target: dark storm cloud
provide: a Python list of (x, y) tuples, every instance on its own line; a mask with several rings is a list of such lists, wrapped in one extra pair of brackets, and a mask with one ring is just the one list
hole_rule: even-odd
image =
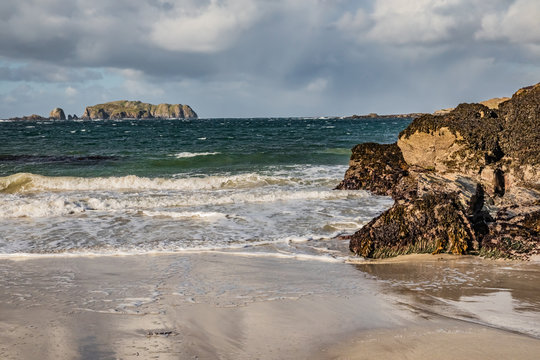
[[(309, 111), (321, 114), (369, 111), (428, 111), (440, 105), (448, 106), (466, 96), (492, 96), (506, 94), (519, 86), (539, 81), (540, 75), (540, 3), (536, 0), (493, 0), (488, 3), (471, 0), (368, 0), (364, 1), (340, 0), (213, 0), (199, 1), (121, 0), (117, 1), (20, 0), (3, 2), (0, 7), (0, 80), (64, 83), (79, 83), (97, 79), (104, 70), (125, 80), (125, 86), (113, 90), (122, 97), (155, 92), (155, 97), (164, 96), (205, 97), (201, 104), (211, 115), (218, 116), (226, 108), (237, 109), (239, 115), (289, 114)], [(105, 76), (103, 87), (112, 92)], [(84, 97), (85, 89), (79, 86), (78, 95)], [(95, 96), (99, 91), (86, 93)]]

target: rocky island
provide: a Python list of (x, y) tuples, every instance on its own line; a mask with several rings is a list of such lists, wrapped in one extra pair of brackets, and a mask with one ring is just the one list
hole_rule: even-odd
[(190, 106), (179, 104), (163, 104), (155, 105), (138, 101), (132, 101), (122, 100), (86, 107), (81, 119), (148, 119), (157, 118), (196, 119), (197, 115)]
[(473, 254), (489, 257), (527, 259), (540, 254), (540, 84), (518, 90), (511, 98), (490, 107), (482, 104), (462, 104), (442, 115), (424, 115), (417, 118), (400, 134), (396, 144), (383, 144), (367, 143), (354, 146), (345, 179), (338, 185), (337, 189), (365, 189), (377, 194), (391, 196), (395, 201), (393, 206), (359, 230), (350, 237), (350, 251), (367, 258), (381, 258), (413, 253), (434, 253)]
[(66, 118), (64, 111), (60, 108), (54, 108), (50, 113), (48, 117), (44, 117), (40, 115), (34, 114), (27, 116), (10, 118), (9, 120), (28, 120), (33, 121), (54, 120), (65, 120)]

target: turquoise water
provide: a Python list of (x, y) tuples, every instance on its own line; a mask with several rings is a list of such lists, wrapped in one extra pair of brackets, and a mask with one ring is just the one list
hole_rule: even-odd
[(333, 191), (346, 170), (351, 147), (358, 143), (370, 141), (384, 143), (395, 141), (399, 132), (409, 124), (410, 119), (203, 119), (199, 120), (47, 121), (0, 121), (0, 254), (137, 253), (240, 248), (280, 244), (280, 251), (296, 251), (297, 244), (319, 243), (336, 235), (350, 233), (391, 204), (389, 199), (370, 195), (361, 191)]

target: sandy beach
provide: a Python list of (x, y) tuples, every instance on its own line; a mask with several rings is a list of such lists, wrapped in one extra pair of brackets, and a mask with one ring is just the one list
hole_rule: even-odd
[(540, 294), (539, 287), (540, 265), (490, 261), (473, 258), (423, 256), (388, 262), (362, 262), (351, 264), (281, 258), (269, 255), (245, 255), (210, 252), (189, 254), (94, 257), (53, 257), (0, 259), (0, 358), (5, 359), (284, 359), (367, 359), (371, 358), (436, 359), (452, 359), (466, 356), (477, 359), (536, 359), (540, 353)]

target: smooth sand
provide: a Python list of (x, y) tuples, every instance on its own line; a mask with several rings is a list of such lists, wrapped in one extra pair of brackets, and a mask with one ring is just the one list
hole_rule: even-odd
[[(223, 253), (112, 257), (58, 257), (0, 261), (0, 359), (309, 359), (457, 359), (466, 357), (477, 359), (539, 359), (540, 341), (535, 337), (540, 328), (538, 266), (480, 261), (476, 259), (427, 257), (403, 261), (348, 264), (257, 256), (242, 256)], [(478, 311), (477, 304), (488, 304), (486, 311)]]

